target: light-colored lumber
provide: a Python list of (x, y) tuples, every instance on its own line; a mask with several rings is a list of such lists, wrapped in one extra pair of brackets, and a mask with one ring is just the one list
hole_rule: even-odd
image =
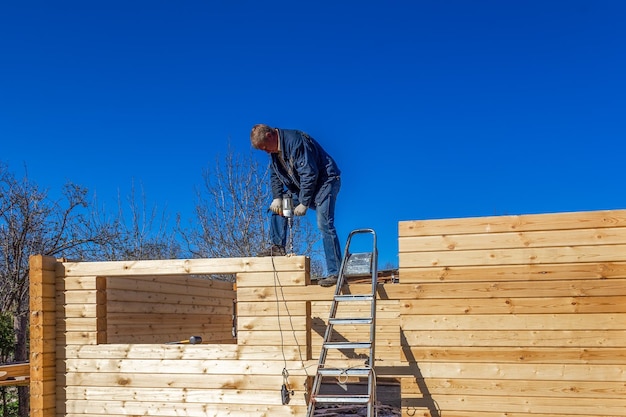
[(535, 265), (514, 265), (439, 267), (407, 267), (403, 268), (399, 279), (401, 283), (453, 282), (504, 281), (511, 281), (516, 280), (523, 281), (564, 280), (618, 278), (626, 278), (626, 262), (596, 262), (590, 263), (545, 264)]
[(401, 268), (444, 266), (449, 267), (487, 265), (521, 265), (551, 263), (600, 262), (626, 261), (626, 244), (604, 246), (587, 246), (535, 248), (501, 249), (471, 250), (457, 252), (449, 251), (417, 252), (399, 253), (399, 263)]
[(521, 297), (509, 298), (505, 296), (487, 299), (483, 298), (454, 298), (446, 299), (442, 298), (405, 300), (400, 307), (402, 315), (443, 315), (466, 314), (547, 314), (574, 313), (626, 313), (626, 296), (596, 296), (592, 297), (581, 295), (579, 296), (557, 297)]
[(623, 330), (626, 326), (626, 314), (503, 314), (486, 316), (473, 314), (475, 315), (434, 316), (418, 317), (404, 314), (400, 321), (403, 330), (427, 332), (445, 330), (487, 330), (500, 329), (510, 331), (523, 330)]
[(398, 369), (399, 376), (414, 377), (418, 374), (425, 378), (458, 378), (461, 374), (464, 378), (492, 380), (543, 380), (576, 381), (603, 381), (624, 382), (623, 373), (619, 366), (608, 364), (543, 364), (491, 363), (487, 364), (483, 363), (449, 362), (444, 363), (436, 362), (422, 362), (418, 364), (407, 363), (407, 368)]
[[(492, 395), (478, 396), (438, 395), (435, 398), (438, 407), (449, 410), (449, 414), (455, 415), (455, 411), (478, 411), (488, 409), (497, 410), (507, 416), (511, 413), (526, 413), (533, 417), (537, 413), (551, 413), (552, 416), (585, 417), (592, 415), (617, 416), (619, 417), (626, 416), (626, 400), (620, 399), (604, 399), (600, 402), (596, 399), (586, 398), (554, 397), (533, 397), (531, 403), (527, 396), (496, 396)], [(403, 399), (403, 405), (409, 403), (409, 399)], [(417, 403), (425, 404), (424, 400)]]
[(422, 236), (407, 236), (399, 239), (399, 252), (430, 252), (499, 249), (530, 248), (581, 246), (625, 244), (626, 240), (626, 226), (617, 228), (579, 229), (557, 231), (553, 230), (543, 231), (492, 233), (483, 233), (448, 235)]
[(576, 381), (576, 389), (572, 389), (571, 382), (550, 380), (490, 380), (462, 378), (431, 378), (417, 381), (411, 378), (405, 378), (401, 379), (402, 390), (408, 393), (421, 393), (424, 386), (428, 388), (429, 394), (448, 395), (483, 395), (506, 396), (551, 397), (600, 399), (621, 399), (626, 398), (626, 386), (620, 382), (602, 381)]
[(491, 299), (500, 297), (513, 299), (518, 298), (565, 297), (626, 296), (626, 279), (612, 279), (610, 280), (580, 280), (573, 286), (569, 281), (556, 281), (534, 282), (530, 285), (515, 281), (511, 282), (493, 283), (485, 282), (437, 284), (432, 283), (422, 284), (397, 284), (384, 287), (389, 298), (395, 298), (411, 300), (426, 298), (440, 298), (453, 299), (462, 298), (466, 299), (473, 298)]
[(87, 369), (98, 370), (99, 372), (108, 373), (132, 374), (136, 373), (187, 374), (222, 375), (281, 375), (284, 367), (289, 368), (292, 375), (303, 375), (306, 373), (301, 368), (302, 363), (297, 360), (284, 362), (283, 360), (271, 361), (254, 360), (244, 361), (224, 359), (217, 360), (213, 359), (204, 360), (184, 359), (164, 359), (154, 360), (146, 358), (142, 359), (114, 359), (103, 358), (99, 359), (66, 359), (66, 372), (83, 372)]
[(544, 364), (548, 363), (555, 364), (612, 364), (618, 366), (626, 365), (626, 347), (613, 348), (609, 347), (587, 347), (583, 349), (576, 347), (549, 347), (527, 346), (523, 347), (509, 346), (490, 346), (486, 348), (482, 346), (425, 346), (414, 345), (402, 347), (402, 359), (406, 362), (476, 362), (488, 364), (497, 363), (539, 363)]
[(308, 261), (304, 256), (296, 256), (292, 257), (273, 257), (231, 258), (197, 259), (167, 260), (119, 261), (101, 262), (64, 262), (57, 265), (57, 274), (68, 277), (88, 275), (113, 276), (177, 275), (186, 274), (202, 275), (213, 274), (233, 274), (242, 272), (267, 271), (277, 270), (282, 271), (306, 270)]
[(446, 219), (405, 221), (399, 222), (398, 232), (400, 238), (407, 236), (440, 235), (459, 234), (461, 230), (464, 233), (479, 233), (514, 232), (548, 230), (584, 229), (609, 227), (626, 227), (626, 210), (605, 210), (597, 211), (561, 213), (533, 215), (495, 216)]
[[(220, 407), (219, 402), (212, 406), (207, 406), (206, 404), (196, 403), (183, 404), (179, 403), (148, 402), (136, 401), (120, 401), (109, 399), (110, 400), (98, 401), (73, 400), (67, 402), (67, 415), (87, 415), (91, 416), (101, 414), (108, 416), (116, 416), (139, 415), (143, 413), (150, 416), (167, 417), (178, 416), (201, 417), (209, 415), (219, 415), (221, 409), (228, 413), (228, 417), (249, 417), (254, 415), (278, 417), (292, 417), (296, 415), (306, 415), (306, 405), (292, 405), (256, 404), (236, 403), (227, 407)], [(226, 401), (220, 404), (228, 404)]]
[(446, 346), (526, 346), (549, 347), (563, 346), (583, 348), (592, 347), (618, 347), (626, 345), (626, 333), (622, 330), (553, 330), (498, 330), (484, 331), (468, 330), (417, 332), (404, 332), (407, 342), (411, 345)]

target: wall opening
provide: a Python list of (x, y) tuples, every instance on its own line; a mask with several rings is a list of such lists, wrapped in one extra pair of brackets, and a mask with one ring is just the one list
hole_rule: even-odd
[(224, 274), (218, 277), (211, 275), (173, 275), (169, 276), (121, 276), (101, 278), (98, 281), (98, 342), (112, 344), (210, 343), (215, 344), (236, 344), (235, 329), (235, 310), (236, 294), (233, 283)]

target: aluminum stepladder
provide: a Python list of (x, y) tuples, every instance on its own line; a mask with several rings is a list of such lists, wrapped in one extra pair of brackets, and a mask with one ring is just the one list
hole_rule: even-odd
[[(374, 370), (375, 352), (376, 302), (377, 276), (377, 258), (376, 233), (371, 229), (358, 229), (351, 232), (348, 237), (339, 273), (334, 296), (331, 304), (328, 321), (320, 354), (318, 366), (312, 387), (306, 417), (313, 417), (317, 404), (338, 405), (342, 404), (367, 405), (367, 417), (375, 417), (376, 389), (376, 375)], [(367, 378), (367, 391), (363, 393), (346, 392), (341, 394), (331, 393), (320, 393), (323, 382), (333, 378), (347, 387), (350, 380), (360, 385), (362, 379)], [(365, 360), (363, 365), (346, 367), (326, 366), (329, 352), (362, 352), (357, 357)], [(351, 293), (346, 282), (346, 276), (366, 276), (371, 275), (371, 292), (358, 294)], [(372, 234), (372, 252), (350, 253), (350, 244), (353, 237), (358, 234)], [(343, 330), (347, 328), (346, 334), (357, 329), (358, 341), (336, 340)]]

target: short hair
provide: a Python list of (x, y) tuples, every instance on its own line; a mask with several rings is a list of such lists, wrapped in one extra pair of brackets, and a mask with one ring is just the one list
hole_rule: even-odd
[(257, 149), (267, 141), (267, 133), (271, 133), (275, 130), (271, 127), (264, 124), (257, 124), (253, 126), (250, 134), (250, 138), (252, 146)]

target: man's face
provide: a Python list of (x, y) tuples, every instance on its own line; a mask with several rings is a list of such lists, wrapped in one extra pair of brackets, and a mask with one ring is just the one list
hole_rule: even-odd
[(268, 153), (278, 153), (278, 134), (275, 132), (268, 132), (267, 134), (265, 143), (258, 148)]

